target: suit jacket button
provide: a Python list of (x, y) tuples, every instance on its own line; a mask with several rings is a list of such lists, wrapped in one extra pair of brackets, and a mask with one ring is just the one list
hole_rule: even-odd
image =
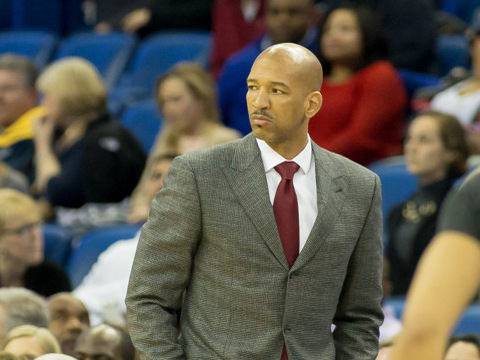
[(291, 331), (291, 328), (289, 326), (285, 326), (284, 328), (284, 332), (286, 333)]
[(292, 273), (289, 275), (289, 279), (293, 279), (296, 275), (295, 273)]

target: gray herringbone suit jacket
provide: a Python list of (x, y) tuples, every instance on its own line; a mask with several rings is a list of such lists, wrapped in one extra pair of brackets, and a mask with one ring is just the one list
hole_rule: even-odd
[[(154, 200), (149, 220), (143, 227), (131, 275), (127, 299), (129, 331), (143, 360), (178, 359), (192, 359), (279, 360), (285, 341), (290, 360), (310, 359), (333, 360), (375, 360), (378, 344), (378, 328), (383, 320), (381, 279), (382, 267), (380, 188), (378, 177), (368, 170), (342, 157), (326, 151), (313, 144), (317, 180), (318, 216), (306, 244), (290, 270), (287, 264), (277, 230), (260, 152), (252, 134), (242, 139), (212, 148), (184, 155), (173, 162), (162, 189)], [(177, 339), (175, 312), (182, 309), (181, 334)], [(336, 330), (331, 334), (331, 323), (336, 324)], [(181, 296), (187, 288), (184, 305)]]

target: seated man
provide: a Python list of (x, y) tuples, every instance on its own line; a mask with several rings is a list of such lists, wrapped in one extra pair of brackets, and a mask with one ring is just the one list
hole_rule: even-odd
[[(124, 325), (124, 315), (126, 311), (124, 300), (127, 292), (128, 282), (138, 241), (139, 233), (134, 238), (117, 242), (113, 244), (100, 255), (97, 261), (82, 282), (74, 291), (74, 295), (83, 301), (90, 313), (92, 324), (97, 324), (103, 321), (120, 325)], [(150, 190), (151, 202), (156, 194), (163, 186), (163, 179), (167, 172), (175, 155), (169, 155), (167, 154), (153, 159), (153, 163), (146, 188)]]
[(245, 135), (251, 131), (245, 97), (247, 90), (246, 79), (250, 71), (251, 66), (258, 55), (269, 46), (287, 42), (301, 44), (316, 54), (318, 40), (316, 31), (313, 27), (315, 10), (315, 2), (311, 0), (268, 0), (266, 7), (266, 33), (246, 47), (229, 58), (220, 74), (218, 85), (219, 104), (225, 125), (233, 128)]
[(27, 59), (18, 55), (6, 54), (0, 57), (0, 160), (5, 162), (6, 164), (28, 176), (31, 181), (33, 178), (33, 168), (32, 161), (34, 152), (32, 122), (34, 119), (43, 115), (43, 108), (36, 107), (37, 101), (37, 93), (35, 89), (35, 83), (37, 74), (34, 65)]
[(74, 346), (78, 338), (83, 331), (90, 327), (89, 313), (84, 304), (70, 293), (66, 292), (58, 293), (49, 298), (48, 303), (50, 318), (49, 329), (58, 341), (64, 354), (73, 355)]
[(79, 360), (93, 359), (114, 360), (134, 360), (135, 356), (135, 350), (128, 334), (122, 329), (105, 324), (101, 324), (84, 331), (79, 338), (75, 346), (74, 357)]

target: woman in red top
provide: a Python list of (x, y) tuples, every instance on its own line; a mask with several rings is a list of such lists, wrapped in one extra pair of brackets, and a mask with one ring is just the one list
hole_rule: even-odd
[(345, 156), (363, 165), (367, 165), (376, 160), (401, 153), (403, 131), (407, 106), (407, 96), (403, 85), (393, 66), (388, 62), (383, 60), (386, 54), (386, 44), (380, 33), (380, 27), (372, 12), (367, 9), (350, 5), (336, 7), (327, 13), (321, 26), (320, 55), (324, 69), (325, 78), (321, 91), (324, 98), (322, 108), (310, 122), (309, 127), (310, 136), (319, 145), (327, 149)]

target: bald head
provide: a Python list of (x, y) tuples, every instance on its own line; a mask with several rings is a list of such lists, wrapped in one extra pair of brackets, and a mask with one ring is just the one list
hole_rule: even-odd
[(52, 296), (48, 303), (50, 315), (50, 321), (49, 328), (61, 345), (62, 350), (65, 354), (72, 355), (76, 341), (83, 330), (87, 329), (90, 325), (88, 311), (85, 306), (80, 300), (76, 298), (70, 293), (63, 292)]
[(135, 351), (129, 335), (122, 329), (105, 324), (101, 324), (84, 331), (78, 339), (75, 347), (74, 356), (79, 359), (83, 359), (95, 355), (101, 355), (103, 358), (111, 360), (134, 360)]
[(311, 51), (304, 47), (293, 43), (283, 43), (281, 44), (273, 45), (262, 52), (257, 58), (255, 62), (267, 59), (281, 63), (287, 68), (296, 72), (296, 76), (303, 82), (306, 92), (319, 91), (321, 87), (323, 79), (323, 69), (318, 59)]
[(292, 159), (304, 149), (308, 141), (308, 121), (321, 109), (322, 99), (320, 91), (322, 80), (322, 68), (318, 60), (313, 53), (301, 46), (291, 43), (282, 43), (268, 48), (258, 56), (253, 65), (247, 80), (248, 90), (246, 98), (252, 129), (254, 136), (267, 142), (270, 147), (286, 159)]

